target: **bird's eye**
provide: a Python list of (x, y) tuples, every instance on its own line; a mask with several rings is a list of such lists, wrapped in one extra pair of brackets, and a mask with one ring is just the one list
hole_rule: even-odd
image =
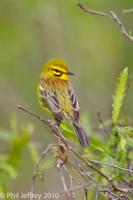
[(62, 76), (63, 72), (57, 69), (53, 68), (51, 68), (52, 71), (54, 76), (58, 77)]
[(53, 70), (56, 72), (61, 72), (59, 70), (55, 69)]
[(49, 68), (54, 72), (55, 72), (59, 73), (60, 71), (56, 69), (53, 68)]

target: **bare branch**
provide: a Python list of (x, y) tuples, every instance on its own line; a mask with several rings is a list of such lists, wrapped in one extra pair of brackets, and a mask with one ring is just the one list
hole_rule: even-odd
[(105, 174), (95, 167), (87, 160), (80, 156), (80, 154), (79, 154), (72, 149), (71, 148), (71, 152), (75, 154), (74, 155), (84, 162), (88, 167), (96, 172), (108, 181), (109, 184), (110, 182), (110, 184), (114, 190), (122, 193), (127, 193), (133, 190), (131, 187), (131, 189), (129, 188), (122, 188), (118, 186), (116, 186), (113, 182), (113, 180), (109, 177), (105, 175)]
[(24, 108), (19, 105), (18, 104), (17, 108), (22, 111), (26, 112), (26, 113), (31, 115), (32, 116), (36, 118), (42, 122), (46, 125), (53, 131), (56, 136), (56, 137), (60, 138), (62, 142), (66, 145), (67, 148), (68, 146), (68, 142), (67, 141), (60, 130), (59, 127), (52, 124), (48, 121), (45, 120), (36, 114), (32, 112), (31, 112)]
[(84, 188), (86, 200), (88, 200), (88, 191), (85, 186)]
[(89, 161), (85, 159), (79, 154), (72, 149), (71, 148), (71, 152), (82, 161), (90, 168), (106, 179), (107, 181), (111, 183), (112, 181), (113, 180), (108, 177), (103, 173), (92, 165)]
[[(79, 184), (72, 189), (74, 190), (72, 191), (77, 191), (78, 190), (79, 191), (80, 189), (84, 189), (87, 188), (85, 189), (94, 191), (96, 190), (93, 186), (93, 188), (89, 186), (91, 185), (88, 184)], [(68, 191), (71, 192), (72, 190), (71, 188), (68, 188)], [(60, 194), (64, 194), (64, 191), (62, 192), (62, 191), (58, 193)], [(99, 192), (100, 192), (100, 191), (99, 190)], [(104, 195), (104, 197), (105, 197), (105, 196)]]
[[(31, 192), (34, 193), (35, 183), (36, 178), (38, 175), (38, 170), (41, 162), (44, 158), (46, 154), (50, 151), (52, 147), (57, 146), (61, 146), (58, 144), (50, 144), (42, 153), (40, 158), (36, 164), (34, 169), (33, 174), (31, 188)], [(33, 200), (33, 196), (32, 195), (31, 200)]]
[[(56, 151), (57, 154), (56, 159), (57, 163), (57, 167), (64, 190), (66, 194), (68, 200), (71, 200), (76, 197), (75, 196), (74, 193), (72, 193), (72, 197), (66, 185), (65, 179), (63, 175), (62, 168), (63, 164), (64, 165), (67, 163), (75, 169), (86, 181), (88, 183), (90, 177), (94, 182), (96, 180), (90, 176), (87, 175), (84, 170), (79, 169), (77, 166), (71, 164), (68, 160), (68, 153), (71, 153), (76, 157), (82, 162), (86, 165), (85, 166), (89, 168), (100, 175), (105, 179), (106, 179), (108, 183), (111, 187), (113, 191), (123, 194), (126, 194), (133, 191), (133, 188), (124, 188), (114, 184), (114, 180), (106, 175), (95, 166), (93, 164), (95, 161), (92, 162), (90, 159), (90, 161), (84, 158), (71, 147), (67, 142), (58, 126), (42, 119), (42, 118), (35, 114), (25, 109), (20, 106), (18, 106), (19, 109), (33, 116), (38, 119), (44, 123), (52, 130), (56, 137), (60, 138), (60, 140), (64, 143), (62, 144), (52, 144), (47, 147), (43, 152), (41, 155), (41, 156), (35, 167), (33, 175), (31, 190), (33, 194), (34, 190), (35, 180), (37, 176), (38, 170), (40, 163), (46, 154), (50, 151), (52, 147), (56, 146), (59, 147)], [(117, 167), (116, 165), (112, 166), (108, 163), (104, 163), (111, 167), (117, 168), (120, 170), (131, 172), (131, 170), (126, 169)], [(71, 184), (71, 190), (73, 191), (74, 187), (73, 188), (72, 176), (69, 174), (69, 176)], [(64, 169), (68, 172), (66, 167), (64, 166)], [(97, 161), (97, 164), (104, 164), (100, 162), (98, 163)], [(102, 186), (100, 185), (100, 187), (104, 187)], [(121, 199), (123, 198), (118, 198)]]
[(102, 190), (99, 192), (106, 193), (110, 196), (107, 197), (117, 197), (115, 199), (113, 198), (109, 199), (112, 200), (110, 199), (114, 200), (112, 199), (117, 200), (118, 199), (119, 200), (123, 200), (122, 197), (120, 197), (116, 194), (107, 189), (103, 190), (102, 192)]
[[(123, 35), (127, 37), (130, 42), (133, 42), (133, 36), (129, 34), (125, 27), (118, 17), (115, 13), (115, 12), (112, 11), (108, 13), (106, 12), (100, 12), (89, 8), (81, 4), (78, 4), (79, 7), (86, 12), (90, 14), (92, 14), (100, 16), (106, 16), (110, 18), (116, 22), (120, 29), (120, 31)], [(131, 9), (130, 12), (132, 12)]]
[(76, 200), (76, 196), (75, 196), (73, 182), (73, 178), (71, 174), (65, 165), (63, 165), (64, 170), (65, 170), (69, 177), (70, 181), (71, 188), (73, 197), (73, 200)]
[(61, 168), (61, 164), (62, 164), (60, 159), (57, 160), (57, 163), (56, 167), (57, 165), (57, 170), (58, 170), (62, 185), (63, 185), (64, 191), (66, 195), (67, 200), (73, 200), (73, 198), (72, 198), (70, 193), (67, 187), (64, 176), (63, 175), (62, 169)]
[(113, 11), (110, 12), (112, 16), (112, 20), (113, 18), (114, 20), (118, 25), (120, 27), (121, 33), (123, 33), (129, 40), (133, 42), (133, 36), (129, 35), (129, 34), (123, 24), (118, 17)]
[(131, 169), (130, 169), (119, 167), (110, 163), (97, 161), (95, 160), (88, 160), (93, 163), (102, 165), (106, 165), (110, 167), (116, 168), (123, 171), (133, 173), (133, 170)]
[(82, 4), (79, 3), (78, 6), (83, 10), (88, 13), (94, 15), (92, 14), (96, 15), (105, 16), (110, 16), (109, 13), (101, 12), (94, 10), (91, 9), (87, 7)]

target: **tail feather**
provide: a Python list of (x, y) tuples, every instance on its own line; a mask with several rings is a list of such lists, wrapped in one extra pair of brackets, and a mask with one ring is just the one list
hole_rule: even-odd
[(76, 123), (78, 122), (74, 123), (76, 122), (72, 122), (74, 130), (75, 130), (77, 136), (80, 143), (82, 147), (87, 147), (89, 145), (89, 141), (87, 135), (85, 131), (80, 124), (81, 123)]

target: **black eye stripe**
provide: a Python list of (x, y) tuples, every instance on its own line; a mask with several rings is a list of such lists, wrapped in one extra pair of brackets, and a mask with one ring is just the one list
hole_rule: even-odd
[(62, 72), (56, 69), (53, 71), (57, 72), (61, 72), (60, 73)]
[(57, 72), (61, 73), (63, 72), (57, 69), (51, 68), (51, 70)]

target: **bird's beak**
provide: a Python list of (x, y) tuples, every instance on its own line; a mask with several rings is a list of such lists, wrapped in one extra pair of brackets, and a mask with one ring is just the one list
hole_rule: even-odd
[(66, 74), (70, 75), (74, 75), (74, 73), (72, 72), (67, 72)]

